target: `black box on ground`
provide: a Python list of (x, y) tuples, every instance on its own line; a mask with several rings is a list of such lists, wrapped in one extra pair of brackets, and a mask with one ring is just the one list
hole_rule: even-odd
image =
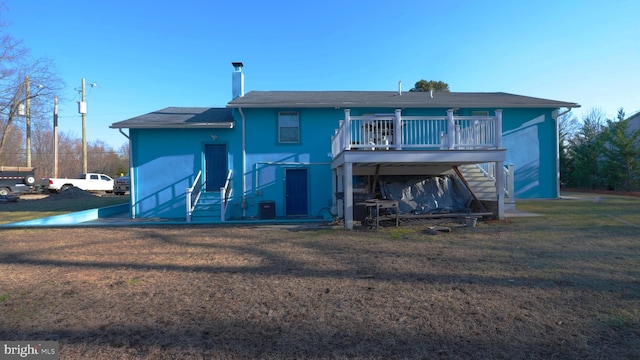
[(259, 207), (259, 219), (263, 220), (266, 219), (275, 219), (276, 217), (275, 206), (275, 202), (273, 201), (262, 201), (258, 203)]

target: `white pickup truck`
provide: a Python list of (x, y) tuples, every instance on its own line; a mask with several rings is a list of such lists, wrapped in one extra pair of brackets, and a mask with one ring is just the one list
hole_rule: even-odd
[(54, 178), (44, 179), (43, 186), (51, 192), (60, 192), (68, 189), (74, 187), (87, 191), (101, 191), (112, 192), (114, 187), (114, 180), (109, 176), (104, 174), (89, 173), (85, 174), (81, 174), (76, 178)]

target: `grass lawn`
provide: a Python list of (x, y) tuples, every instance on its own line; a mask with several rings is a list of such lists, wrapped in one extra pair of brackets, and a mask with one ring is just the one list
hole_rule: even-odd
[(121, 196), (97, 196), (82, 191), (66, 190), (69, 191), (58, 194), (42, 195), (30, 195), (22, 196), (17, 202), (0, 202), (0, 224), (4, 224), (41, 218), (58, 215), (90, 209), (105, 207), (125, 203), (129, 201), (129, 197)]
[(60, 342), (60, 359), (289, 359), (332, 358), (385, 359), (389, 358), (488, 359), (640, 359), (640, 198), (569, 193), (576, 196), (575, 200), (519, 201), (518, 209), (544, 215), (481, 223), (475, 229), (449, 224), (452, 231), (429, 235), (425, 223), (383, 228), (379, 231), (350, 231), (324, 226), (182, 226), (0, 230), (0, 340), (54, 340)]

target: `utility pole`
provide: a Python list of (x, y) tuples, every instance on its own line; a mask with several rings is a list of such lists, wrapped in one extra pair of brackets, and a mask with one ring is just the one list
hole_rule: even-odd
[(56, 95), (54, 98), (53, 128), (53, 140), (54, 144), (53, 153), (53, 177), (56, 178), (58, 177), (58, 98)]
[(25, 76), (26, 96), (26, 116), (25, 120), (26, 130), (26, 166), (31, 168), (31, 129), (30, 104), (31, 100), (30, 93), (30, 80), (29, 76)]
[(87, 173), (87, 153), (86, 130), (86, 114), (87, 108), (86, 110), (85, 91), (85, 78), (82, 78), (81, 89), (81, 101), (79, 104), (79, 111), (82, 117), (82, 147), (83, 169), (83, 173)]

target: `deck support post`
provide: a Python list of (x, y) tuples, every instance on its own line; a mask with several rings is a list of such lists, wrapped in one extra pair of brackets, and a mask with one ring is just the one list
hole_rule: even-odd
[(499, 220), (504, 220), (504, 205), (505, 207), (504, 198), (505, 189), (504, 170), (504, 162), (500, 161), (495, 163), (496, 171), (495, 169), (496, 182), (495, 180), (496, 185), (497, 203), (497, 216)]
[(337, 218), (344, 218), (344, 180), (343, 182), (344, 176), (344, 169), (342, 166), (335, 169), (335, 184), (337, 193), (342, 193), (342, 198), (336, 198), (336, 202)]
[(354, 209), (353, 202), (353, 171), (351, 162), (344, 162), (344, 174), (343, 178), (344, 186), (344, 223), (345, 229), (349, 230), (353, 230), (354, 223), (353, 216)]
[(339, 211), (338, 202), (338, 198), (337, 194), (338, 190), (338, 182), (337, 169), (332, 167), (331, 172), (331, 180), (332, 194), (331, 213), (336, 215)]

